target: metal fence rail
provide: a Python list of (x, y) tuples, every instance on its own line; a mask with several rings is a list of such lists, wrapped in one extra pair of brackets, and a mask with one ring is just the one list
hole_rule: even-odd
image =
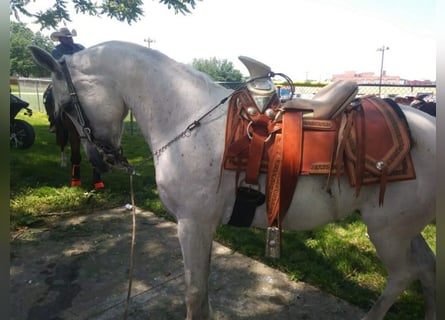
[[(18, 90), (17, 95), (24, 100), (30, 103), (30, 107), (39, 111), (45, 112), (43, 101), (43, 93), (51, 82), (51, 79), (43, 78), (21, 78), (14, 79), (14, 83), (18, 83)], [(428, 93), (436, 97), (436, 85), (381, 85), (381, 94), (386, 97), (405, 96), (415, 96), (419, 93)], [(311, 98), (324, 84), (316, 85), (307, 85), (297, 84), (295, 88), (295, 93), (304, 98)], [(378, 95), (379, 89), (379, 84), (368, 84), (364, 85), (360, 84), (358, 95), (366, 95), (373, 94)], [(242, 82), (218, 82), (227, 88), (236, 89)]]
[[(386, 85), (382, 84), (381, 89), (381, 95), (386, 97), (407, 96), (415, 96), (419, 93), (428, 93), (436, 97), (436, 85)], [(324, 86), (324, 84), (315, 85), (313, 84), (308, 85), (300, 84), (296, 84), (295, 89), (295, 94), (304, 98), (311, 98), (318, 90)], [(379, 95), (379, 84), (358, 84), (359, 89), (358, 96), (367, 95)], [(231, 89), (235, 89), (243, 83), (240, 82), (218, 82), (222, 85), (226, 87)]]
[[(420, 93), (428, 93), (436, 97), (436, 85), (381, 85), (381, 95), (385, 97), (408, 96), (415, 96)], [(359, 89), (358, 96), (365, 95), (379, 95), (379, 84), (358, 84)], [(300, 85), (295, 88), (296, 93), (304, 97), (310, 96), (316, 93), (322, 86), (300, 86)]]
[(19, 77), (17, 80), (18, 87), (18, 91), (17, 95), (22, 99), (30, 103), (30, 107), (34, 109), (40, 111), (45, 112), (43, 101), (43, 94), (48, 86), (51, 82), (51, 79), (41, 78), (25, 78)]

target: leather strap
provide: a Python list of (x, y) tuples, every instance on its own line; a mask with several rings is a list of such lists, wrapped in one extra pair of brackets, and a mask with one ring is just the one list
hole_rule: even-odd
[(280, 210), (280, 197), (281, 175), (282, 149), (282, 133), (280, 132), (275, 134), (275, 141), (273, 145), (269, 150), (269, 159), (267, 179), (266, 189), (267, 195), (266, 194), (267, 203), (266, 201), (267, 206), (268, 224), (270, 226), (274, 225), (278, 226), (280, 221), (276, 219), (279, 214)]
[(297, 183), (297, 179), (301, 168), (302, 142), (302, 128), (303, 124), (301, 111), (293, 110), (284, 112), (282, 129), (280, 133), (276, 133), (274, 146), (271, 150), (268, 172), (267, 187), (267, 209), (269, 226), (276, 226), (280, 228), (282, 220), (290, 205), (295, 188)]
[(283, 218), (290, 205), (296, 187), (297, 181), (301, 168), (303, 148), (303, 125), (302, 116), (304, 114), (300, 111), (288, 111), (284, 113), (282, 132), (283, 136), (283, 150), (281, 176), (280, 185), (281, 183), (280, 192), (280, 214)]
[(388, 170), (386, 166), (385, 165), (382, 169), (382, 172), (380, 180), (380, 184), (379, 201), (379, 206), (381, 206), (383, 205), (385, 190), (386, 192), (386, 187), (388, 175)]
[(357, 143), (356, 158), (357, 156), (356, 167), (356, 174), (357, 180), (355, 188), (356, 193), (356, 197), (358, 197), (360, 192), (361, 187), (363, 182), (363, 178), (365, 170), (366, 139), (365, 134), (366, 136), (365, 125), (364, 112), (363, 108), (360, 104), (354, 113), (354, 118), (356, 133)]
[(351, 133), (352, 128), (354, 123), (355, 115), (356, 110), (352, 108), (348, 108), (345, 117), (346, 117), (345, 124), (341, 132), (341, 136), (339, 140), (336, 155), (335, 165), (338, 188), (340, 191), (340, 177), (342, 174), (342, 167), (344, 164), (344, 154), (347, 140)]
[(250, 144), (249, 153), (249, 159), (246, 170), (246, 174), (245, 179), (246, 183), (255, 185), (258, 184), (258, 179), (260, 171), (261, 161), (263, 157), (264, 147), (267, 136), (264, 136), (253, 131), (252, 136), (252, 140)]

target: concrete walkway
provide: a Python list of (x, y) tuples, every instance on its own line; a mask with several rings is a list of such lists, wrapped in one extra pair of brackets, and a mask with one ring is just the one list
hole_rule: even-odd
[[(120, 208), (86, 214), (48, 216), (40, 226), (11, 235), (10, 288), (11, 320), (78, 320), (83, 319), (106, 320), (123, 319), (124, 309), (127, 293), (132, 221), (130, 211)], [(362, 310), (304, 283), (289, 281), (286, 275), (229, 249), (215, 242), (214, 246), (210, 282), (210, 297), (217, 319), (258, 319), (279, 320), (284, 319), (359, 320), (364, 314)], [(147, 319), (161, 320), (166, 319), (185, 319), (184, 288), (182, 257), (176, 234), (176, 225), (149, 212), (137, 210), (137, 227), (132, 297), (128, 319), (132, 320)]]

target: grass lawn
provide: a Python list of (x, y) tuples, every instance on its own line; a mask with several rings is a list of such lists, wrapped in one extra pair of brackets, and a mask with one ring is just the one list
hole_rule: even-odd
[[(264, 258), (265, 231), (253, 228), (240, 229), (235, 227), (222, 226), (217, 229), (217, 240), (235, 250), (283, 271), (294, 281), (304, 281), (350, 302), (366, 310), (371, 306), (385, 286), (385, 271), (366, 235), (366, 229), (357, 213), (353, 213), (347, 219), (335, 224), (330, 224), (312, 231), (300, 232), (283, 231), (283, 240), (282, 257), (277, 260)], [(35, 223), (44, 222), (45, 213), (72, 211), (90, 211), (123, 205), (130, 203), (129, 178), (126, 173), (118, 171), (104, 174), (103, 178), (106, 188), (99, 191), (91, 191), (92, 170), (84, 154), (81, 168), (83, 185), (79, 188), (70, 188), (70, 168), (60, 168), (60, 152), (55, 143), (55, 135), (48, 132), (48, 123), (46, 114), (35, 111), (31, 118), (21, 114), (17, 116), (32, 124), (36, 133), (36, 140), (31, 148), (24, 150), (11, 149), (10, 156), (11, 191), (10, 199), (11, 229), (32, 228)], [(152, 161), (144, 161), (151, 153), (135, 123), (131, 134), (131, 122), (127, 119), (122, 145), (125, 154), (131, 164), (144, 163), (137, 171), (138, 175), (134, 177), (135, 202), (138, 207), (168, 217), (158, 198)], [(392, 320), (414, 320), (423, 319), (423, 301), (419, 283), (414, 283), (398, 300), (385, 319)], [(423, 233), (435, 252), (436, 225), (429, 225)]]

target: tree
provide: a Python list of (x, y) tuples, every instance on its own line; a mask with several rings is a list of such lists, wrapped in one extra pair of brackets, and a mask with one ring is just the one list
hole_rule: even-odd
[(34, 34), (33, 31), (26, 27), (24, 23), (11, 22), (10, 29), (10, 75), (15, 75), (29, 77), (47, 77), (51, 74), (45, 69), (37, 65), (32, 58), (27, 46), (33, 44), (45, 49), (49, 52), (53, 49), (54, 45), (50, 39), (44, 36), (39, 32)]
[[(98, 16), (105, 15), (112, 19), (116, 19), (119, 21), (125, 21), (130, 24), (139, 20), (144, 14), (142, 8), (143, 0), (103, 0), (99, 1), (87, 0), (52, 0), (47, 2), (50, 7), (44, 11), (31, 12), (27, 9), (31, 0), (10, 0), (10, 15), (14, 15), (17, 20), (20, 21), (20, 16), (25, 16), (37, 19), (33, 22), (41, 25), (41, 29), (48, 28), (55, 28), (62, 22), (71, 22), (71, 18), (68, 11), (67, 3), (71, 2), (74, 8), (76, 13), (87, 14), (91, 16)], [(166, 5), (170, 9), (174, 9), (175, 13), (179, 13), (186, 14), (192, 12), (189, 10), (195, 8), (196, 2), (201, 0), (159, 0), (159, 3)]]
[(192, 66), (196, 69), (206, 73), (212, 77), (215, 81), (222, 82), (240, 82), (243, 80), (243, 76), (239, 70), (234, 69), (233, 63), (226, 60), (219, 60), (214, 57), (209, 59), (193, 59)]

